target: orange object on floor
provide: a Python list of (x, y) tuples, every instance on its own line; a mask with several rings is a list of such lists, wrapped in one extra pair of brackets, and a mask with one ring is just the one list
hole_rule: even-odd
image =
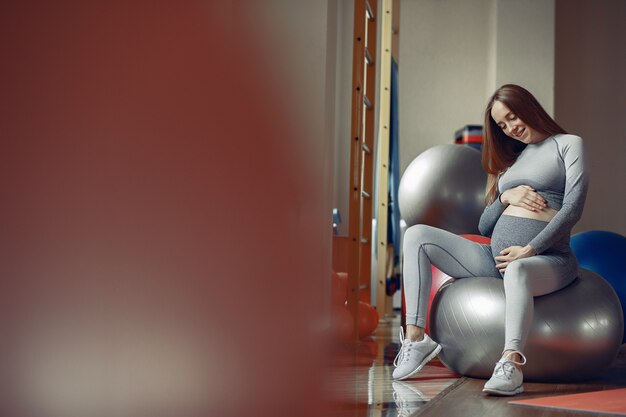
[(626, 415), (626, 388), (620, 389), (606, 390), (577, 394), (573, 394), (513, 401), (509, 401), (510, 404), (568, 410), (582, 411), (586, 411), (616, 415)]

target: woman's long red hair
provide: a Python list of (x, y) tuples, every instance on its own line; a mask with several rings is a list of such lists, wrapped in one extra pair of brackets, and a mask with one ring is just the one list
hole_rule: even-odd
[(496, 123), (491, 116), (491, 111), (494, 103), (498, 101), (504, 104), (520, 119), (533, 129), (541, 133), (551, 135), (567, 132), (552, 119), (532, 94), (522, 87), (512, 84), (506, 84), (499, 88), (490, 99), (486, 108), (484, 116), (484, 139), (482, 151), (482, 165), (488, 176), (485, 201), (490, 205), (498, 195), (497, 182), (500, 175), (513, 164), (526, 145), (519, 141), (508, 137)]

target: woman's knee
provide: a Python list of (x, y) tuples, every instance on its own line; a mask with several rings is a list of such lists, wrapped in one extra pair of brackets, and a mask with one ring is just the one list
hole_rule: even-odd
[(530, 269), (528, 265), (525, 261), (525, 259), (513, 260), (506, 268), (504, 276), (504, 283), (505, 287), (516, 286), (523, 285), (521, 286), (527, 287), (530, 282)]
[(418, 245), (426, 243), (430, 243), (432, 233), (432, 229), (434, 229), (434, 227), (422, 224), (418, 224), (412, 226), (407, 229), (404, 235), (404, 246), (409, 247), (413, 245)]
[(528, 273), (528, 269), (525, 262), (524, 263), (524, 259), (519, 259), (513, 261), (507, 265), (505, 272), (505, 276), (507, 275), (511, 275), (520, 276), (525, 275)]

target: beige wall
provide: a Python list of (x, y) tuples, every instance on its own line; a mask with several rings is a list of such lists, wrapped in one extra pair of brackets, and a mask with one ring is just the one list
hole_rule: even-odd
[(533, 93), (548, 113), (553, 114), (554, 102), (554, 0), (492, 0), (495, 10), (496, 22), (495, 31), (492, 35), (496, 50), (495, 57), (495, 83), (490, 86), (488, 95), (503, 84), (512, 83), (523, 86)]
[(590, 157), (591, 179), (590, 189), (583, 217), (574, 231), (587, 230), (610, 230), (626, 236), (626, 129), (623, 124), (626, 119), (626, 28), (624, 22), (626, 15), (626, 2), (619, 0), (588, 1), (584, 0), (556, 0), (556, 76), (555, 113), (557, 120), (566, 130), (579, 135), (585, 139)]
[(453, 142), (454, 131), (467, 124), (480, 124), (487, 90), (488, 60), (490, 37), (488, 19), (491, 1), (439, 0), (406, 0), (401, 2), (400, 30), (399, 105), (401, 172), (421, 152), (434, 145)]
[(455, 131), (467, 124), (482, 124), (483, 110), (488, 98), (498, 86), (507, 83), (518, 83), (531, 90), (551, 113), (553, 105), (554, 60), (554, 2), (550, 0), (530, 0), (522, 2), (513, 0), (406, 0), (401, 3), (400, 36), (400, 102), (401, 172), (420, 153), (431, 146), (452, 142)]

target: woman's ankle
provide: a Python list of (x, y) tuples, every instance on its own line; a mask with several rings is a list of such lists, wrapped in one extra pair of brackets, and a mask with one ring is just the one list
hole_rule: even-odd
[(502, 353), (502, 360), (513, 362), (518, 368), (526, 363), (526, 358), (518, 351), (510, 349), (506, 350)]
[(424, 339), (424, 328), (413, 325), (408, 325), (407, 323), (406, 328), (406, 338), (410, 340), (411, 342), (420, 341)]

